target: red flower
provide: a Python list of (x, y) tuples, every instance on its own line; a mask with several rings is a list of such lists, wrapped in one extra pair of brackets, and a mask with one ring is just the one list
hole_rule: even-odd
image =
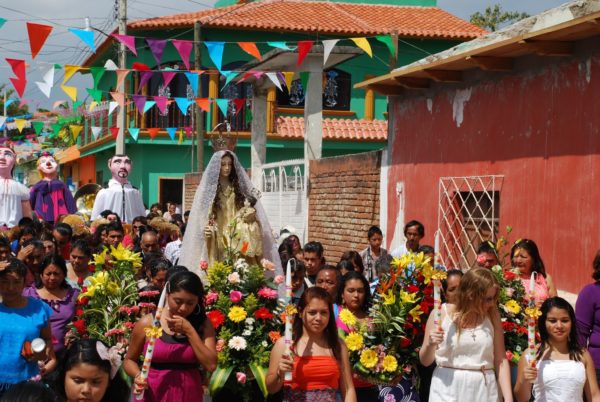
[(77, 316), (78, 317), (83, 315), (84, 314), (84, 310), (83, 309), (79, 307), (80, 308), (77, 308), (75, 312), (75, 316)]
[(256, 310), (254, 314), (257, 319), (268, 320), (272, 319), (274, 317), (272, 313), (267, 309), (268, 308), (262, 307), (257, 310)]
[(412, 342), (411, 339), (404, 337), (402, 337), (400, 343), (401, 347), (405, 348), (411, 345)]
[(507, 321), (503, 321), (502, 324), (503, 330), (506, 332), (511, 332), (515, 330), (516, 326), (516, 324), (512, 322)]
[(217, 310), (214, 310), (207, 313), (207, 316), (210, 321), (215, 329), (217, 329), (224, 323), (225, 319), (225, 318), (224, 314)]
[(433, 294), (433, 286), (427, 286), (427, 288), (426, 286), (423, 292), (425, 294), (423, 295), (430, 296)]
[[(77, 304), (83, 306), (87, 305), (89, 302), (89, 298), (87, 297), (82, 297), (77, 300)], [(85, 290), (82, 290), (82, 292), (85, 292)]]
[(528, 330), (527, 327), (523, 326), (521, 326), (517, 328), (517, 333), (524, 334), (528, 334)]
[(503, 274), (504, 275), (504, 279), (510, 281), (517, 279), (517, 275), (513, 272), (508, 270), (505, 270)]
[(416, 293), (420, 290), (418, 286), (411, 284), (412, 285), (408, 285), (406, 291), (408, 293)]
[(81, 319), (79, 320), (75, 320), (73, 323), (73, 324), (80, 336), (82, 336), (86, 335), (87, 332), (86, 329), (85, 321)]

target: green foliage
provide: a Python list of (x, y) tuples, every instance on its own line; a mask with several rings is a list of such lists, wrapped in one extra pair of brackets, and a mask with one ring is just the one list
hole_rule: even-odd
[(528, 18), (530, 15), (526, 13), (505, 11), (502, 8), (500, 4), (494, 4), (496, 5), (486, 7), (483, 13), (477, 12), (470, 16), (470, 22), (475, 25), (493, 32), (497, 30), (503, 25), (518, 21), (525, 18)]
[(233, 271), (232, 266), (216, 261), (208, 271), (208, 279), (211, 285), (215, 289), (222, 289), (226, 288), (229, 282), (228, 277)]

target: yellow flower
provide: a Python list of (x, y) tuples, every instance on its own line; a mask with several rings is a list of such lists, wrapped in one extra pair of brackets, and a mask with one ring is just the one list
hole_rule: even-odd
[(360, 333), (352, 332), (345, 338), (345, 342), (347, 346), (350, 351), (356, 351), (360, 350), (363, 346), (363, 337)]
[(417, 294), (415, 293), (409, 293), (404, 291), (400, 291), (400, 298), (403, 304), (404, 303), (414, 303), (416, 302)]
[(119, 291), (119, 286), (116, 282), (112, 281), (110, 281), (106, 286), (106, 288), (107, 292), (114, 295), (115, 294)]
[(521, 307), (520, 306), (515, 300), (512, 299), (510, 300), (504, 304), (504, 306), (509, 312), (513, 314), (517, 314), (521, 311)]
[(394, 304), (396, 300), (395, 296), (392, 292), (391, 290), (386, 293), (388, 294), (382, 294), (382, 296), (384, 300), (384, 304), (387, 305)]
[(541, 316), (542, 313), (541, 312), (537, 307), (527, 307), (525, 310), (525, 314), (527, 317), (536, 319)]
[(152, 337), (157, 339), (161, 337), (163, 332), (162, 327), (150, 326), (152, 327), (145, 327), (144, 329), (146, 337)]
[(101, 254), (94, 254), (94, 265), (98, 266), (102, 266), (106, 264), (107, 250), (105, 247)]
[(376, 352), (370, 349), (365, 349), (361, 354), (360, 359), (360, 363), (365, 367), (370, 369), (371, 368), (375, 367), (378, 361), (378, 356)]
[(233, 306), (230, 310), (228, 314), (228, 318), (234, 322), (238, 323), (245, 320), (247, 316), (247, 312), (243, 308), (238, 306)]
[(347, 309), (343, 309), (339, 314), (340, 319), (346, 326), (351, 327), (355, 325), (356, 325), (356, 318), (353, 313), (352, 313)]
[(291, 317), (296, 314), (298, 313), (296, 306), (293, 304), (289, 304), (286, 306), (285, 313), (286, 315)]
[(120, 242), (117, 247), (111, 246), (111, 255), (118, 261), (124, 261), (131, 262), (134, 268), (140, 268), (142, 265), (142, 259), (139, 253), (135, 253), (128, 249), (123, 246)]
[(441, 281), (442, 280), (447, 279), (447, 273), (445, 270), (441, 269), (434, 269), (431, 278), (433, 280)]
[(418, 305), (408, 312), (412, 317), (414, 322), (420, 322), (421, 320), (420, 315), (424, 314), (422, 313), (424, 312), (420, 309), (420, 305)]
[(383, 359), (382, 366), (384, 370), (385, 371), (390, 372), (394, 372), (396, 371), (398, 366), (397, 361), (395, 357), (390, 355), (388, 355)]

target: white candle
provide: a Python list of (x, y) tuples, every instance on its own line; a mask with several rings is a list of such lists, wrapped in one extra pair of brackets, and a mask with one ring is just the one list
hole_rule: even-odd
[[(292, 271), (291, 267), (292, 259), (287, 261), (286, 272), (286, 280), (285, 285), (286, 289), (285, 296), (285, 304), (286, 306), (292, 303)], [(285, 354), (289, 356), (291, 355), (292, 333), (292, 323), (290, 314), (286, 310), (286, 317), (284, 337), (286, 348)], [(286, 382), (292, 380), (292, 372), (285, 372), (284, 378)], [(296, 262), (294, 258), (294, 265)]]
[[(536, 318), (529, 315), (528, 320), (528, 353), (527, 357), (530, 364), (535, 361), (535, 338)], [(528, 307), (531, 309), (536, 309), (535, 295), (535, 291), (536, 273), (532, 272), (530, 276), (529, 297)]]
[(437, 264), (438, 266), (440, 251), (440, 233), (439, 229), (438, 229), (435, 234), (435, 238), (434, 249), (435, 247), (434, 254), (434, 269)]
[(433, 280), (434, 292), (434, 324), (436, 329), (441, 329), (441, 294), (440, 287), (441, 289), (441, 284), (440, 280), (435, 279)]

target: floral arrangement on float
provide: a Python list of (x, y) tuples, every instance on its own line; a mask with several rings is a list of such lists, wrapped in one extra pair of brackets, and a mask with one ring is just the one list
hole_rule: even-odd
[(242, 396), (247, 401), (256, 400), (253, 387), (255, 382), (265, 398), (267, 393), (265, 380), (269, 362), (270, 353), (274, 343), (282, 336), (283, 324), (285, 320), (284, 309), (278, 298), (277, 286), (285, 280), (281, 275), (274, 278), (266, 278), (265, 270), (274, 271), (274, 264), (266, 259), (261, 261), (262, 266), (249, 265), (242, 257), (214, 263), (209, 267), (207, 262), (201, 262), (201, 269), (206, 270), (209, 283), (205, 298), (206, 315), (216, 330), (218, 366), (211, 376), (208, 390), (213, 395), (217, 395), (224, 387)]
[[(349, 310), (341, 310), (340, 319), (349, 329), (345, 337), (345, 342), (349, 351), (350, 361), (354, 371), (366, 380), (375, 384), (394, 384), (400, 381), (403, 376), (410, 376), (416, 372), (416, 364), (418, 360), (418, 349), (422, 343), (427, 316), (435, 306), (440, 306), (439, 292), (434, 291), (434, 282), (438, 283), (447, 276), (445, 270), (441, 267), (433, 268), (429, 257), (425, 257), (423, 253), (408, 253), (401, 257), (394, 259), (389, 273), (382, 275), (366, 322), (360, 322)], [(434, 292), (438, 299), (436, 303), (434, 300)]]

